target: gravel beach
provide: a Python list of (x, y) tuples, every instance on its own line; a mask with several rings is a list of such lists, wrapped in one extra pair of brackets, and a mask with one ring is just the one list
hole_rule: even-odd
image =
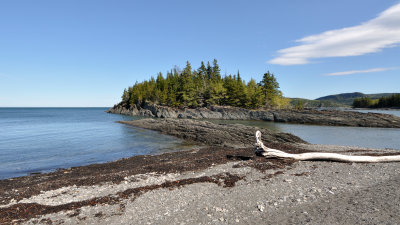
[[(152, 156), (137, 156), (108, 163), (59, 170), (53, 173), (9, 179), (0, 181), (0, 224), (172, 224), (400, 224), (400, 163), (347, 163), (316, 161), (300, 161), (271, 159), (255, 156), (251, 147), (244, 145), (238, 148), (225, 143), (208, 145), (187, 134), (191, 141), (202, 145), (192, 150)], [(311, 145), (286, 134), (268, 134), (277, 140), (269, 143), (272, 147), (294, 153), (317, 151), (339, 152), (345, 154), (371, 155), (394, 154), (395, 150), (380, 150), (333, 146)], [(235, 125), (225, 129), (236, 129)], [(282, 136), (290, 141), (284, 142)], [(163, 130), (163, 133), (174, 133)]]

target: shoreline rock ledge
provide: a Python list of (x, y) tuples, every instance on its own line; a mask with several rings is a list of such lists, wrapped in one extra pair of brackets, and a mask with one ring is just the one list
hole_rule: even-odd
[(270, 145), (276, 145), (277, 143), (284, 144), (307, 144), (307, 142), (292, 134), (280, 132), (275, 132), (268, 129), (259, 128), (237, 124), (217, 124), (207, 121), (184, 119), (173, 119), (169, 118), (159, 119), (148, 118), (144, 119), (129, 121), (118, 121), (121, 123), (141, 128), (153, 130), (160, 132), (164, 134), (171, 135), (193, 143), (214, 146), (237, 148), (254, 148), (254, 135), (257, 130), (259, 130), (263, 133), (264, 141)]
[(105, 111), (109, 113), (137, 116), (161, 118), (174, 118), (197, 119), (210, 119), (233, 120), (256, 120), (291, 123), (335, 126), (369, 127), (390, 128), (400, 128), (400, 117), (388, 114), (372, 113), (365, 113), (350, 111), (328, 110), (315, 110), (311, 109), (299, 110), (253, 110), (241, 108), (222, 106), (215, 106), (196, 108), (175, 108), (166, 106), (162, 106), (154, 104), (145, 104), (139, 107), (135, 105), (130, 107), (119, 104)]

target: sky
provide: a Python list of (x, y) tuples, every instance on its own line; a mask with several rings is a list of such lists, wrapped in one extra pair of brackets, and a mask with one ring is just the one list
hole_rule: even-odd
[(265, 72), (270, 71), (275, 75), (285, 96), (313, 99), (326, 95), (350, 92), (377, 93), (400, 92), (400, 0), (334, 0), (324, 1), (316, 0), (244, 1), (234, 0), (170, 1), (98, 0), (34, 0), (1, 0), (0, 5), (0, 107), (109, 107), (119, 102), (124, 88), (154, 76), (159, 72), (164, 73), (175, 66), (184, 67), (189, 60), (194, 68), (198, 68), (201, 61), (211, 61), (217, 59), (223, 74), (235, 74), (239, 70), (243, 79), (260, 81)]

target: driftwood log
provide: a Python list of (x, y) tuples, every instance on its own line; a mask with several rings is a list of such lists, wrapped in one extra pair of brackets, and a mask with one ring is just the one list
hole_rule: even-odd
[(287, 153), (279, 150), (266, 147), (261, 140), (261, 132), (256, 130), (256, 136), (255, 151), (257, 155), (261, 155), (270, 158), (286, 158), (305, 161), (306, 160), (324, 160), (329, 161), (352, 162), (370, 163), (379, 162), (396, 162), (400, 161), (400, 155), (382, 156), (366, 156), (346, 155), (334, 153), (315, 152), (296, 154)]

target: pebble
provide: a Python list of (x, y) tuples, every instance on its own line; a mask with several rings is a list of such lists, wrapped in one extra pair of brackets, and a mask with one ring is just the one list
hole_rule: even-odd
[(228, 210), (223, 208), (215, 207), (215, 209), (217, 212), (221, 212), (225, 213), (229, 211)]
[(258, 205), (257, 207), (259, 211), (263, 212), (264, 210), (264, 206), (262, 205)]

